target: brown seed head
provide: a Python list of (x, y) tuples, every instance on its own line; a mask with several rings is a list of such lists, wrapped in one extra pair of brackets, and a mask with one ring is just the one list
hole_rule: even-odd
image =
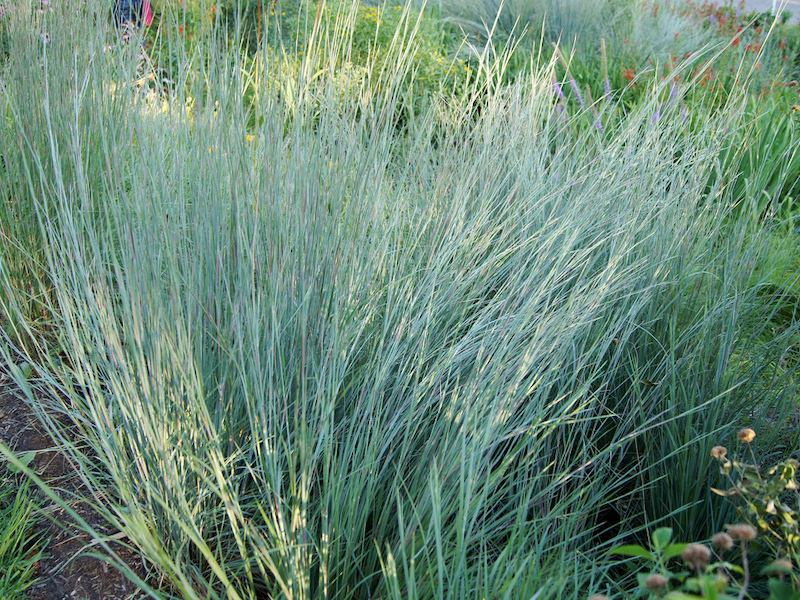
[(769, 573), (775, 575), (783, 574), (787, 572), (791, 572), (793, 568), (792, 562), (790, 560), (783, 558), (785, 559), (778, 559), (774, 561), (769, 565), (768, 570)]
[(741, 523), (733, 525), (728, 528), (728, 533), (731, 538), (735, 540), (740, 540), (743, 542), (754, 540), (757, 535), (755, 528), (748, 524)]
[(703, 569), (708, 565), (708, 561), (710, 557), (710, 551), (706, 546), (699, 544), (689, 544), (683, 551), (682, 556), (683, 560), (694, 568), (697, 569)]
[(645, 580), (645, 587), (650, 590), (655, 591), (662, 590), (667, 587), (667, 580), (664, 576), (660, 574), (655, 573), (647, 576)]
[(734, 545), (733, 539), (728, 534), (723, 532), (719, 532), (712, 536), (711, 540), (713, 545), (717, 548), (721, 550), (727, 550), (731, 549)]
[(727, 453), (727, 449), (723, 446), (718, 446), (713, 447), (711, 451), (711, 456), (716, 459), (720, 461), (724, 459)]
[(728, 452), (728, 449), (724, 446), (714, 446), (711, 450), (711, 458), (715, 458), (718, 460), (723, 460)]
[(737, 434), (737, 439), (744, 443), (751, 443), (755, 439), (756, 435), (753, 429), (749, 428), (742, 428)]

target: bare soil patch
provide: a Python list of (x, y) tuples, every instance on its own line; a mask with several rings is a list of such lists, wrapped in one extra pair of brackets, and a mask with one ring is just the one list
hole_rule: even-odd
[[(107, 600), (130, 599), (144, 597), (133, 584), (107, 561), (87, 555), (87, 553), (102, 554), (101, 548), (93, 547), (87, 550), (88, 536), (76, 527), (67, 514), (54, 502), (42, 494), (36, 493), (41, 513), (34, 527), (36, 531), (42, 534), (45, 541), (44, 556), (37, 566), (37, 581), (31, 589), (30, 600)], [(81, 491), (81, 482), (69, 460), (59, 451), (33, 411), (19, 394), (15, 393), (10, 381), (5, 375), (0, 374), (0, 440), (19, 454), (36, 450), (36, 455), (30, 466), (42, 479), (59, 492), (61, 499), (72, 498)], [(110, 534), (104, 519), (88, 504), (79, 500), (70, 502), (70, 506), (97, 531)], [(117, 543), (113, 549), (139, 576), (144, 577), (144, 570), (140, 556)]]

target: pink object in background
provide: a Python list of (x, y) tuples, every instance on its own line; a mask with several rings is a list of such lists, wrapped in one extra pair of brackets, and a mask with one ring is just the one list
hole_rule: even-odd
[(150, 26), (152, 22), (153, 18), (153, 11), (151, 5), (150, 0), (144, 0), (143, 5), (144, 22), (146, 26)]

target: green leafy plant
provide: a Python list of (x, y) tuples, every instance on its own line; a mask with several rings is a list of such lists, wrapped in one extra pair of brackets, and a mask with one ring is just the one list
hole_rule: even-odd
[[(670, 571), (669, 566), (670, 561), (684, 552), (687, 544), (677, 543), (672, 543), (672, 529), (664, 527), (653, 531), (649, 550), (639, 545), (625, 545), (616, 547), (611, 550), (611, 554), (618, 554), (624, 556), (636, 557), (648, 560), (654, 564), (657, 573), (668, 580), (681, 575)], [(646, 580), (650, 575), (640, 573), (637, 576), (641, 585), (646, 587)]]
[[(746, 525), (735, 525), (729, 528), (731, 535), (723, 533), (716, 534), (713, 539), (716, 547), (721, 550), (733, 547), (733, 535), (742, 540), (742, 555), (745, 564), (744, 568), (732, 564), (715, 555), (717, 562), (710, 562), (713, 553), (706, 545), (699, 543), (672, 543), (672, 529), (660, 528), (653, 532), (650, 551), (638, 545), (621, 546), (611, 550), (612, 554), (642, 558), (654, 566), (636, 574), (639, 588), (633, 595), (678, 600), (701, 597), (723, 600), (732, 600), (745, 594), (749, 583), (749, 573), (747, 566), (745, 538), (750, 534)], [(732, 573), (745, 577), (741, 586), (731, 580)], [(673, 560), (680, 556), (681, 562)], [(680, 565), (684, 568), (675, 570)], [(668, 565), (671, 559), (673, 566)]]
[[(721, 179), (725, 184), (724, 196), (728, 202), (740, 205), (747, 214), (786, 219), (797, 212), (798, 198), (797, 180), (800, 173), (800, 153), (797, 149), (797, 116), (793, 112), (790, 105), (776, 93), (764, 98), (750, 97), (742, 119), (727, 138), (719, 158), (719, 163), (711, 172), (709, 187)], [(741, 202), (746, 198), (750, 198), (756, 202)]]
[(719, 461), (721, 472), (731, 484), (727, 490), (712, 489), (716, 493), (735, 502), (742, 517), (748, 519), (759, 531), (759, 543), (776, 558), (787, 558), (800, 565), (800, 494), (797, 481), (798, 461), (792, 458), (780, 462), (768, 468), (760, 467), (754, 456), (751, 443), (755, 436), (753, 429), (744, 429), (738, 433), (738, 439), (747, 445), (752, 459), (752, 464), (728, 457), (726, 448), (717, 445), (712, 452), (712, 456)]
[[(774, 560), (756, 575), (768, 575), (767, 587), (770, 600), (797, 600), (800, 596), (800, 580), (796, 567), (800, 558), (797, 513), (791, 502), (800, 508), (797, 480), (798, 461), (789, 458), (768, 469), (758, 467), (751, 445), (756, 432), (745, 427), (736, 434), (740, 442), (747, 445), (753, 460), (752, 464), (729, 457), (726, 447), (715, 445), (710, 455), (719, 462), (721, 471), (732, 486), (727, 490), (711, 489), (717, 494), (738, 502), (740, 516), (749, 521), (727, 526), (725, 532), (719, 532), (710, 537), (714, 552), (702, 543), (676, 543), (672, 541), (672, 529), (667, 527), (653, 531), (649, 550), (637, 544), (614, 547), (611, 554), (644, 559), (649, 566), (636, 574), (639, 587), (632, 595), (677, 600), (693, 598), (740, 599), (747, 597), (753, 583), (752, 550), (765, 550)], [(723, 558), (724, 553), (735, 550), (736, 564)], [(680, 556), (685, 569), (676, 571), (679, 564), (675, 559)]]

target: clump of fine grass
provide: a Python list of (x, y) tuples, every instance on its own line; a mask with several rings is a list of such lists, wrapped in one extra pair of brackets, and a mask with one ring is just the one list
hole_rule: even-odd
[[(8, 193), (25, 204), (34, 242), (8, 247), (0, 262), (1, 302), (17, 326), (3, 329), (5, 359), (34, 363), (51, 408), (70, 418), (70, 436), (45, 411), (41, 415), (79, 469), (98, 509), (142, 556), (163, 585), (151, 594), (189, 598), (322, 597), (464, 598), (469, 597), (576, 597), (590, 586), (599, 549), (652, 517), (672, 512), (687, 522), (705, 519), (698, 452), (740, 407), (753, 372), (729, 359), (748, 338), (761, 309), (752, 279), (763, 228), (757, 219), (734, 219), (733, 207), (708, 191), (708, 166), (719, 152), (724, 120), (687, 130), (677, 108), (654, 121), (657, 92), (604, 136), (559, 118), (551, 102), (552, 65), (534, 69), (512, 86), (499, 85), (504, 57), (485, 52), (467, 98), (441, 97), (400, 136), (396, 125), (411, 64), (413, 22), (398, 29), (385, 70), (365, 72), (355, 99), (342, 84), (344, 35), (291, 71), (269, 52), (245, 68), (237, 54), (217, 55), (210, 45), (202, 60), (185, 65), (184, 84), (148, 103), (131, 92), (136, 56), (128, 50), (78, 54), (53, 30), (47, 65), (38, 48), (23, 50), (36, 69), (7, 85), (8, 138), (24, 141), (3, 156), (20, 177), (4, 179)], [(36, 278), (21, 284), (11, 268), (24, 252), (38, 253)], [(51, 337), (45, 346), (29, 313), (32, 282)], [(78, 21), (90, 50), (106, 32), (88, 20)], [(244, 102), (240, 91), (254, 80), (269, 82)], [(752, 364), (771, 364), (778, 349), (767, 346)], [(779, 404), (786, 395), (777, 386), (764, 404)], [(57, 91), (74, 100), (68, 105), (53, 101)]]
[(0, 475), (0, 597), (10, 600), (17, 600), (27, 597), (27, 591), (35, 580), (35, 565), (42, 555), (42, 551), (35, 546), (41, 541), (32, 531), (35, 509), (29, 481), (19, 481), (20, 477), (15, 475), (5, 464), (0, 463), (0, 467), (3, 471)]

